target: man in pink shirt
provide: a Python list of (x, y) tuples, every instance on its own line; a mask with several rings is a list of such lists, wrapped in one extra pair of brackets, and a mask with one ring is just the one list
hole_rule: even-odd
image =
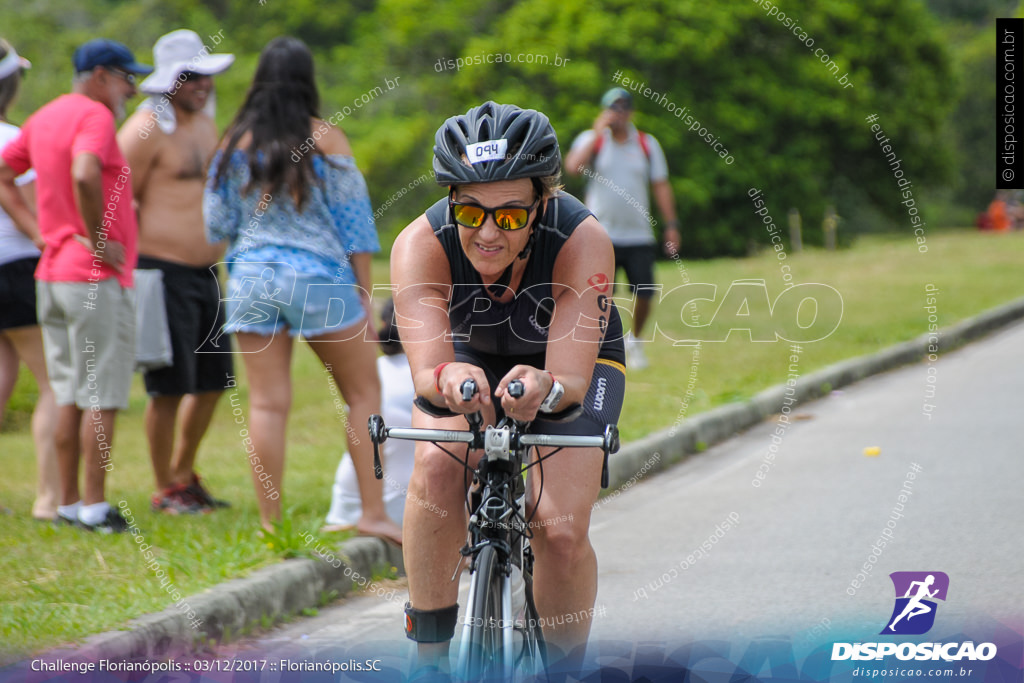
[[(112, 40), (96, 39), (79, 46), (73, 57), (75, 73), (72, 92), (45, 105), (27, 120), (18, 136), (0, 154), (0, 205), (26, 234), (40, 234), (46, 244), (36, 271), (38, 319), (42, 327), (48, 374), (59, 408), (56, 438), (62, 490), (56, 521), (106, 533), (124, 532), (129, 528), (119, 512), (104, 500), (105, 473), (114, 468), (110, 455), (117, 409), (127, 408), (134, 361), (134, 302), (132, 271), (137, 259), (137, 224), (133, 209), (130, 171), (116, 143), (115, 117), (124, 118), (126, 100), (135, 94), (135, 75), (149, 73), (152, 69), (136, 62), (129, 48)], [(33, 167), (37, 175), (37, 220), (14, 186), (14, 177)], [(80, 495), (78, 473), (84, 460), (84, 495)]]

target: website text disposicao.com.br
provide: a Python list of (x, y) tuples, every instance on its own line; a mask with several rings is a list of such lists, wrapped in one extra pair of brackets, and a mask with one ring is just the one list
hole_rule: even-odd
[(448, 58), (439, 58), (434, 66), (434, 70), (439, 73), (443, 71), (453, 69), (457, 71), (464, 67), (500, 63), (519, 63), (543, 65), (551, 65), (558, 67), (566, 65), (572, 58), (562, 57), (556, 53), (553, 58), (549, 55), (536, 53), (520, 53), (516, 54), (493, 52), (466, 57)]

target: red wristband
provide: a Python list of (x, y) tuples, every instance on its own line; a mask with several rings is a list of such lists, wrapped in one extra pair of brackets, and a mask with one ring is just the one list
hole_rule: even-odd
[(443, 394), (442, 390), (439, 384), (440, 375), (445, 366), (451, 364), (451, 362), (443, 362), (436, 366), (434, 370), (434, 380), (435, 388), (438, 394)]

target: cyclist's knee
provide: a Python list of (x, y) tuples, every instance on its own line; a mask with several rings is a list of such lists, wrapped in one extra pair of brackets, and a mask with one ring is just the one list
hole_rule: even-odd
[(567, 566), (573, 566), (591, 551), (588, 532), (585, 524), (567, 515), (534, 521), (534, 538), (532, 542), (538, 553), (550, 557), (560, 564)]
[(430, 500), (454, 498), (461, 500), (464, 496), (464, 468), (460, 463), (456, 462), (446, 453), (436, 446), (430, 444), (417, 449), (415, 463), (410, 482), (410, 491), (415, 491), (418, 495)]

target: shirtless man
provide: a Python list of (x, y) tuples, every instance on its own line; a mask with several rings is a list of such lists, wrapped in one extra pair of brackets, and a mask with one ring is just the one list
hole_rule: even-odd
[[(223, 255), (223, 246), (209, 245), (204, 236), (202, 202), (207, 166), (218, 143), (216, 124), (205, 109), (213, 93), (212, 76), (226, 70), (234, 60), (233, 54), (212, 55), (195, 32), (181, 28), (160, 38), (153, 49), (157, 70), (139, 86), (150, 98), (129, 118), (118, 133), (118, 142), (131, 168), (140, 227), (138, 268), (161, 270), (173, 355), (172, 366), (146, 371), (144, 378), (149, 400), (144, 418), (157, 491), (152, 500), (152, 510), (172, 514), (203, 512), (229, 505), (212, 497), (199, 480), (193, 466), (199, 445), (210, 423), (214, 407), (233, 375), (230, 349), (205, 348), (210, 329), (219, 329), (223, 321), (219, 314), (221, 293), (214, 266)], [(210, 36), (215, 45), (221, 41), (217, 36)]]

